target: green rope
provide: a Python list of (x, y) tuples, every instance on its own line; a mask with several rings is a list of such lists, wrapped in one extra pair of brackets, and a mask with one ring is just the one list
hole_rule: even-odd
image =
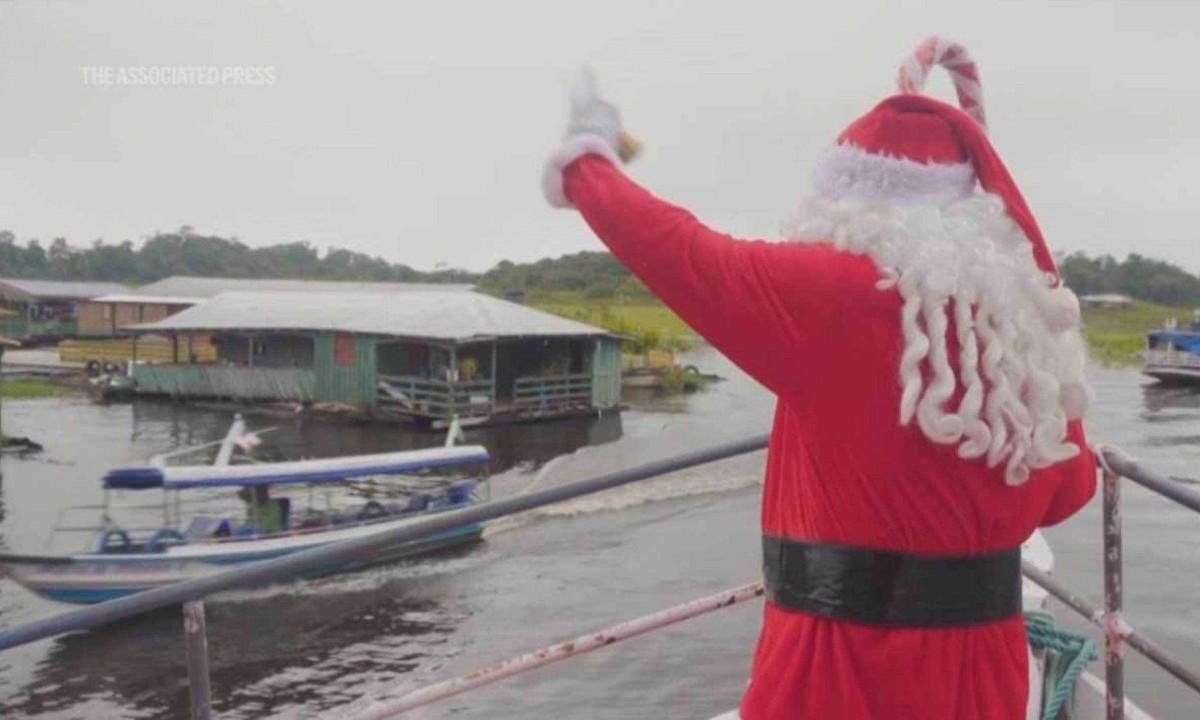
[(1082, 635), (1058, 628), (1051, 614), (1041, 612), (1026, 612), (1024, 616), (1028, 641), (1033, 648), (1046, 650), (1046, 657), (1043, 686), (1042, 720), (1057, 720), (1063, 707), (1070, 708), (1070, 701), (1077, 681), (1090, 662), (1098, 657), (1097, 647), (1090, 639)]

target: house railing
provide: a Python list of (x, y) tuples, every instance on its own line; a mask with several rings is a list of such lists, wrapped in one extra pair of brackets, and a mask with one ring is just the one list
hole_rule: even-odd
[[(255, 562), (206, 576), (169, 585), (0, 630), (0, 651), (72, 632), (84, 631), (168, 606), (183, 605), (188, 674), (192, 695), (192, 718), (202, 720), (211, 717), (204, 618), (202, 600), (213, 593), (285, 580), (319, 568), (336, 567), (385, 548), (422, 539), (466, 525), (478, 523), (762, 449), (768, 444), (764, 435), (645, 464), (623, 470), (416, 519), (408, 524), (361, 538), (346, 540), (272, 559)], [(1123, 622), (1121, 594), (1122, 568), (1119, 479), (1123, 477), (1200, 514), (1200, 494), (1155, 474), (1113, 450), (1098, 448), (1104, 475), (1104, 605), (1100, 609), (1027, 561), (1022, 563), (1024, 575), (1106, 632), (1105, 660), (1107, 720), (1124, 718), (1123, 645), (1127, 644), (1200, 694), (1200, 676)]]
[(491, 380), (449, 381), (413, 376), (378, 375), (377, 401), (381, 407), (409, 415), (436, 418), (447, 418), (457, 415), (462, 418), (492, 414), (494, 399), (494, 385)]
[(77, 323), (74, 318), (60, 319), (31, 319), (21, 316), (0, 317), (0, 335), (16, 338), (51, 337), (67, 337), (76, 335)]
[(519, 377), (514, 381), (514, 404), (525, 406), (534, 411), (554, 411), (582, 405), (590, 405), (592, 396), (592, 377), (588, 374), (575, 374), (554, 376), (533, 376)]
[(200, 364), (136, 364), (131, 367), (138, 393), (167, 395), (173, 397), (205, 397), (240, 400), (283, 400), (303, 402), (316, 400), (316, 382), (314, 370), (307, 368), (287, 368), (253, 367)]

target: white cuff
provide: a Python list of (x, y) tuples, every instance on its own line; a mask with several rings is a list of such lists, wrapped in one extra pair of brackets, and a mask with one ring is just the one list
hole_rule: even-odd
[(577, 159), (588, 154), (598, 154), (610, 160), (614, 165), (619, 167), (619, 161), (616, 154), (608, 142), (598, 135), (592, 134), (581, 134), (569, 138), (551, 153), (544, 165), (542, 183), (543, 194), (549, 204), (557, 208), (569, 208), (574, 207), (565, 195), (562, 180), (563, 169)]

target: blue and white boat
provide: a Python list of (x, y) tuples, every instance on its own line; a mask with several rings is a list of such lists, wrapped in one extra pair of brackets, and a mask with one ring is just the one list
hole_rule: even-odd
[(1183, 383), (1200, 383), (1200, 323), (1193, 323), (1192, 329), (1187, 331), (1172, 329), (1152, 331), (1148, 333), (1143, 374), (1164, 382)]
[[(41, 596), (62, 602), (94, 603), (201, 576), (238, 564), (276, 557), (336, 542), (385, 532), (419, 517), (464, 507), (477, 501), (487, 488), (486, 476), (432, 474), (434, 470), (485, 465), (490, 456), (484, 447), (452, 444), (459, 428), (453, 427), (445, 447), (386, 453), (287, 462), (230, 464), (235, 447), (257, 439), (238, 417), (222, 442), (214, 465), (165, 465), (165, 458), (218, 444), (190, 448), (157, 458), (145, 465), (112, 469), (103, 478), (105, 496), (99, 526), (84, 528), (93, 532), (89, 550), (69, 555), (1, 555), (0, 560), (14, 580)], [(476, 523), (420, 541), (389, 547), (350, 566), (327, 568), (325, 575), (478, 541), (483, 529)], [(114, 522), (113, 491), (156, 491), (161, 492), (161, 525), (136, 529)], [(183, 515), (182, 493), (215, 489), (235, 490), (245, 503), (245, 513)], [(307, 494), (307, 508), (292, 510), (293, 497), (270, 497), (267, 487)], [(340, 490), (341, 507), (334, 507), (334, 490)], [(326, 503), (319, 509), (318, 491)]]

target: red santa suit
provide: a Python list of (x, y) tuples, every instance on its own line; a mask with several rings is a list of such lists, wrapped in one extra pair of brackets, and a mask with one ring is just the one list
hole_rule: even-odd
[[(1054, 265), (1026, 205), (984, 137), (980, 120), (929, 98), (908, 94), (890, 98), (848, 128), (816, 172), (817, 191), (786, 225), (786, 241), (741, 240), (708, 228), (690, 213), (643, 190), (617, 168), (610, 138), (584, 134), (571, 137), (547, 165), (546, 190), (552, 204), (574, 207), (619, 260), (702, 336), (778, 397), (767, 462), (761, 520), (763, 536), (935, 557), (979, 555), (1018, 547), (1038, 527), (1058, 523), (1079, 509), (1095, 492), (1096, 469), (1079, 420), (1084, 400), (1077, 302), (1053, 281)], [(1020, 614), (966, 626), (910, 627), (849, 621), (781, 606), (768, 600), (740, 717), (816, 720), (1015, 720), (1025, 716), (1028, 681), (1026, 637)], [(977, 180), (990, 194), (972, 194)]]

